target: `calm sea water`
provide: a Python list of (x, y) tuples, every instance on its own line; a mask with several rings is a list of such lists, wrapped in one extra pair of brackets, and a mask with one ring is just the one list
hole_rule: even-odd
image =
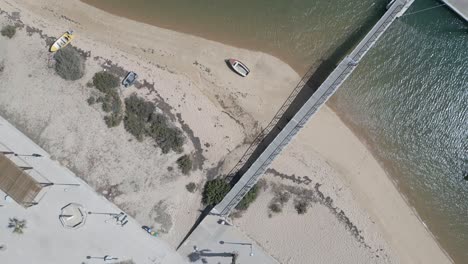
[[(463, 175), (468, 172), (468, 25), (446, 8), (442, 7), (416, 14), (404, 16), (394, 23), (332, 99), (331, 104), (343, 120), (362, 137), (385, 167), (402, 192), (446, 250), (457, 263), (464, 263), (468, 258), (468, 182), (463, 180)], [(334, 54), (344, 52), (354, 45), (352, 39), (362, 33), (380, 17), (386, 4), (386, 0), (254, 0), (229, 1), (225, 0), (132, 0), (130, 6), (128, 0), (85, 0), (100, 8), (144, 22), (248, 48), (265, 51), (283, 59), (301, 73)], [(408, 14), (439, 4), (436, 0), (416, 0)]]

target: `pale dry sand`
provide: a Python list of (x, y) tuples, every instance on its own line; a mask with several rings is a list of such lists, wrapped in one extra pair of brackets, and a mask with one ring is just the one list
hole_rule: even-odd
[[(209, 177), (216, 176), (232, 167), (248, 143), (270, 119), (300, 78), (288, 65), (269, 55), (241, 49), (113, 16), (77, 1), (41, 0), (26, 0), (10, 1), (0, 0), (1, 25), (14, 21), (42, 30), (43, 35), (58, 36), (65, 30), (73, 28), (78, 36), (72, 44), (91, 53), (86, 63), (86, 75), (77, 82), (62, 81), (47, 64), (48, 55), (44, 38), (25, 27), (11, 40), (1, 37), (0, 60), (6, 66), (0, 76), (0, 113), (90, 184), (143, 224), (152, 225), (168, 233), (161, 236), (175, 247), (194, 222), (200, 207), (200, 192), (192, 194), (185, 191), (185, 184), (192, 181), (201, 185)], [(406, 204), (371, 154), (326, 106), (275, 162), (267, 176), (270, 182), (311, 189), (320, 194), (306, 216), (297, 216), (290, 203), (284, 213), (268, 218), (267, 207), (272, 195), (267, 190), (236, 224), (282, 263), (444, 263), (448, 262), (435, 242)], [(180, 155), (173, 153), (164, 156), (149, 140), (139, 143), (121, 127), (106, 129), (99, 105), (89, 106), (85, 101), (94, 91), (85, 85), (107, 59), (127, 70), (134, 70), (150, 84), (140, 89), (132, 88), (122, 92), (122, 98), (135, 92), (157, 103), (176, 125), (183, 128), (188, 139), (183, 150), (196, 158), (196, 169), (189, 177), (181, 175), (178, 170), (168, 171), (167, 166), (175, 167), (175, 161)], [(255, 72), (247, 78), (242, 78), (230, 72), (223, 60), (230, 57), (240, 58)], [(307, 186), (271, 175), (308, 176), (311, 180)], [(317, 189), (313, 188), (317, 183), (322, 185)], [(352, 230), (360, 231), (357, 236)]]
[(274, 214), (269, 218), (270, 211), (266, 208), (274, 198), (270, 191), (260, 196), (259, 200), (254, 203), (252, 208), (239, 219), (234, 222), (260, 244), (283, 263), (311, 263), (317, 259), (317, 263), (451, 263), (449, 259), (404, 200), (369, 151), (329, 108), (322, 108), (298, 135), (295, 139), (273, 163), (265, 178), (269, 186), (276, 184), (282, 190), (295, 188), (298, 193), (312, 192), (313, 199), (306, 215), (298, 215), (293, 206), (293, 200), (301, 197), (293, 194), (283, 213)]

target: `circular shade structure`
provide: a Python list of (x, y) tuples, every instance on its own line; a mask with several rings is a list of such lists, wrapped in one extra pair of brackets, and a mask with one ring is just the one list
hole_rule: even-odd
[(72, 229), (76, 229), (84, 225), (86, 218), (86, 214), (84, 210), (82, 205), (74, 203), (70, 203), (62, 208), (60, 213), (59, 218), (61, 222), (64, 227)]

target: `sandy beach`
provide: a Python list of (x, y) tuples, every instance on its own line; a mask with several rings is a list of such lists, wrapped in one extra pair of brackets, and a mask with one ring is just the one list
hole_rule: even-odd
[[(161, 231), (161, 237), (174, 247), (181, 241), (193, 224), (201, 208), (201, 188), (206, 179), (219, 176), (230, 170), (256, 134), (268, 123), (300, 78), (291, 67), (268, 54), (231, 47), (227, 45), (113, 16), (79, 1), (39, 0), (0, 1), (0, 25), (17, 24), (19, 30), (11, 40), (0, 36), (0, 63), (4, 67), (0, 74), (0, 114), (21, 130), (100, 193), (142, 224), (153, 226)], [(402, 197), (369, 151), (329, 108), (323, 107), (265, 174), (266, 186), (252, 206), (233, 223), (281, 263), (447, 263), (451, 262)], [(156, 103), (160, 112), (168, 116), (172, 123), (183, 130), (186, 140), (183, 153), (190, 154), (194, 161), (194, 169), (189, 176), (182, 175), (176, 168), (177, 153), (162, 154), (150, 139), (139, 142), (123, 128), (123, 124), (109, 130), (103, 120), (104, 114), (98, 104), (89, 106), (86, 100), (96, 91), (85, 84), (102, 68), (118, 73), (132, 70), (139, 74), (142, 85), (120, 91), (122, 99), (134, 93)], [(47, 63), (50, 55), (47, 51), (46, 38), (60, 36), (66, 29), (74, 29), (78, 34), (72, 44), (87, 53), (85, 76), (77, 81), (63, 81)], [(238, 58), (250, 66), (254, 74), (242, 79), (230, 71), (223, 60), (231, 57)], [(278, 190), (290, 192), (291, 197), (280, 213), (270, 214), (268, 207)], [(306, 214), (298, 216), (292, 204), (304, 193), (308, 194), (310, 205)], [(193, 181), (199, 186), (195, 193), (188, 192), (184, 186)]]

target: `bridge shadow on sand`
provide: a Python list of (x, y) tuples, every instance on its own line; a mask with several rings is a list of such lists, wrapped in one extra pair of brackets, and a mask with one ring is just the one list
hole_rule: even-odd
[[(299, 84), (296, 89), (301, 89), (288, 107), (280, 117), (275, 117), (270, 125), (274, 122), (276, 122), (272, 128), (265, 132), (264, 131), (257, 137), (263, 137), (253, 152), (244, 154), (244, 159), (248, 157), (247, 161), (236, 171), (231, 171), (229, 177), (231, 178), (230, 182), (231, 186), (234, 186), (255, 161), (263, 152), (280, 132), (306, 102), (317, 90), (345, 56), (359, 43), (383, 15), (379, 12), (375, 15), (369, 17), (363, 25), (352, 33), (338, 46), (328, 53), (331, 54), (325, 59), (320, 61), (320, 63), (317, 67), (313, 67), (305, 75)], [(301, 88), (299, 87), (303, 81), (306, 84)], [(385, 13), (385, 8), (383, 8), (382, 13)], [(282, 111), (280, 110), (277, 115)]]

